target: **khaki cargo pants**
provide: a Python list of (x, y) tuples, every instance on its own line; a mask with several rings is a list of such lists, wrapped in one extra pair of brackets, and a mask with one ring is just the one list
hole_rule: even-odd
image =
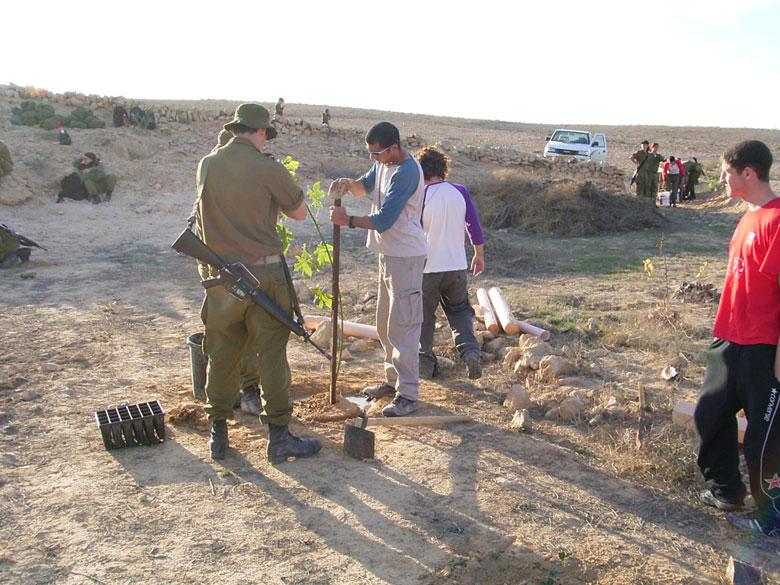
[(408, 257), (394, 257), (380, 254), (379, 259), (377, 307), (376, 319), (378, 334), (385, 353), (384, 359), (385, 383), (396, 388), (397, 393), (410, 400), (418, 400), (419, 384), (419, 359), (418, 352), (423, 314), (422, 291), (423, 270), (425, 265), (426, 256)]
[[(202, 311), (205, 327), (203, 350), (209, 359), (206, 384), (207, 403), (205, 409), (209, 421), (232, 418), (234, 403), (239, 391), (240, 366), (247, 347), (254, 348), (257, 353), (257, 364), (259, 372), (263, 410), (259, 420), (264, 424), (287, 425), (291, 421), (292, 408), (289, 403), (289, 391), (291, 383), (291, 375), (286, 353), (290, 330), (249, 299), (239, 300), (232, 297), (221, 285), (207, 290)], [(265, 266), (254, 266), (250, 268), (260, 282), (260, 289), (288, 315), (293, 315), (292, 303), (282, 265), (278, 263)]]

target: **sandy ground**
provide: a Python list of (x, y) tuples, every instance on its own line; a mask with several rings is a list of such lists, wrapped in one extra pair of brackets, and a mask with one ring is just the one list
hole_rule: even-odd
[[(597, 402), (616, 388), (628, 392), (645, 382), (655, 413), (654, 437), (683, 436), (689, 481), (676, 486), (626, 473), (621, 460), (643, 461), (632, 446), (636, 403), (627, 396), (625, 414), (594, 430), (586, 421), (545, 421), (540, 403), (531, 435), (511, 432), (501, 393), (515, 378), (497, 363), (486, 365), (484, 377), (471, 383), (458, 366), (421, 386), (422, 414), (469, 414), (473, 422), (435, 427), (376, 427), (376, 460), (354, 461), (342, 452), (343, 422), (316, 420), (328, 408), (323, 399), (329, 383), (329, 365), (316, 351), (294, 338), (289, 346), (296, 402), (296, 433), (320, 438), (325, 445), (318, 457), (272, 466), (264, 459), (267, 431), (256, 419), (238, 412), (230, 425), (231, 449), (224, 463), (210, 461), (201, 406), (192, 397), (187, 336), (200, 330), (198, 312), (202, 295), (193, 263), (169, 249), (192, 207), (195, 164), (212, 147), (219, 123), (164, 124), (153, 133), (129, 129), (73, 130), (74, 146), (60, 148), (41, 129), (6, 126), (2, 136), (13, 152), (17, 170), (0, 190), (28, 200), (19, 206), (0, 206), (0, 219), (50, 249), (34, 252), (32, 264), (0, 273), (0, 373), (10, 380), (0, 393), (0, 581), (23, 584), (142, 583), (395, 584), (722, 584), (729, 555), (763, 568), (767, 583), (780, 583), (778, 548), (738, 534), (718, 514), (702, 508), (694, 497), (701, 484), (691, 466), (690, 437), (670, 426), (670, 408), (678, 398), (695, 399), (703, 362), (693, 360), (683, 381), (671, 387), (657, 376), (667, 357), (618, 345), (579, 346), (577, 384)], [(503, 233), (526, 260), (514, 274), (489, 269), (472, 287), (499, 284), (512, 305), (563, 302), (587, 315), (624, 311), (645, 314), (658, 304), (658, 287), (636, 277), (545, 270), (546, 239)], [(331, 109), (335, 125), (363, 129), (382, 116), (398, 121), (405, 134), (538, 151), (552, 128)], [(729, 234), (736, 218), (734, 207), (715, 200), (681, 212), (664, 230), (685, 235), (678, 276), (708, 258), (718, 287)], [(606, 128), (615, 161), (624, 161), (645, 135), (692, 154), (694, 135), (700, 160), (713, 160), (733, 140), (759, 134), (778, 152), (780, 131)], [(92, 413), (110, 406), (160, 400), (167, 414), (165, 443), (106, 451)], [(365, 170), (367, 157), (349, 155), (350, 143), (282, 137), (268, 147), (278, 157), (289, 154), (302, 162), (298, 178), (304, 186)], [(70, 201), (55, 205), (56, 182), (78, 154), (96, 150), (119, 180), (112, 203), (99, 205)], [(372, 323), (372, 303), (363, 299), (375, 289), (375, 259), (362, 248), (364, 234), (343, 229), (341, 282), (349, 320)], [(380, 377), (380, 353), (376, 345), (343, 365), (340, 392), (349, 396)], [(641, 248), (658, 233), (567, 240), (558, 250)], [(715, 306), (702, 303), (684, 308), (699, 327), (691, 345), (699, 354), (705, 346)], [(491, 172), (491, 168), (464, 164), (452, 178), (461, 180)], [(314, 240), (310, 220), (294, 226), (298, 242)], [(450, 351), (445, 327), (436, 335), (443, 356)], [(316, 119), (321, 108), (298, 106), (301, 115)], [(0, 100), (0, 113), (5, 120), (12, 104)], [(303, 297), (304, 312), (321, 312)], [(327, 288), (328, 275), (314, 279)], [(346, 203), (360, 213), (362, 203)]]

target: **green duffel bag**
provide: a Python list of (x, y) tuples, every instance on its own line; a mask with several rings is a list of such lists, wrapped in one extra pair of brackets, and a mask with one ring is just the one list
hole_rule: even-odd
[(9, 120), (12, 125), (24, 125), (24, 121), (20, 115), (12, 115)]
[(76, 120), (83, 121), (88, 116), (88, 112), (83, 106), (78, 106), (72, 110), (70, 115), (72, 120)]
[(12, 113), (13, 115), (21, 117), (22, 113), (22, 110), (18, 107), (14, 106), (12, 109)]
[(22, 111), (35, 111), (36, 107), (36, 102), (28, 100), (26, 100), (21, 102), (20, 107)]
[(82, 121), (73, 119), (75, 120), (71, 120), (70, 125), (71, 128), (87, 129), (87, 124)]
[(43, 116), (43, 120), (49, 118), (55, 115), (55, 109), (51, 104), (47, 103), (38, 103), (36, 109), (36, 111), (39, 116)]
[(40, 123), (40, 127), (41, 127), (47, 130), (52, 130), (56, 129), (57, 125), (57, 121), (56, 117), (53, 116), (49, 118)]
[(35, 112), (27, 110), (29, 111), (23, 111), (22, 117), (24, 125), (32, 126), (38, 124), (37, 116)]
[(101, 119), (97, 118), (93, 116), (93, 117), (86, 120), (88, 127), (93, 129), (100, 128), (105, 128), (105, 121)]

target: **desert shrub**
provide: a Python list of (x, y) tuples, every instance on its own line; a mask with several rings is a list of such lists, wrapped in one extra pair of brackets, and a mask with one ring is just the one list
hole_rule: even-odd
[(581, 236), (609, 232), (626, 231), (656, 227), (663, 221), (646, 202), (630, 196), (614, 194), (603, 190), (590, 182), (580, 182), (567, 179), (549, 180), (531, 179), (517, 172), (507, 171), (498, 173), (473, 189), (483, 225), (492, 229), (511, 228), (536, 234), (551, 234), (571, 236)]

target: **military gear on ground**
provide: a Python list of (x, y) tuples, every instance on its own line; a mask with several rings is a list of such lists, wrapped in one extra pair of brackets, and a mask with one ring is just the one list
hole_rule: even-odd
[(58, 143), (61, 145), (72, 145), (72, 140), (68, 132), (64, 129), (60, 129), (58, 133)]
[(154, 114), (149, 110), (143, 110), (139, 107), (135, 106), (129, 110), (129, 122), (131, 125), (150, 130), (156, 128), (156, 122)]
[(76, 200), (88, 199), (90, 197), (88, 192), (82, 182), (78, 171), (64, 177), (60, 183), (61, 189), (57, 196), (57, 203), (61, 202), (64, 198), (70, 198)]
[(0, 178), (8, 175), (12, 172), (13, 168), (13, 163), (10, 152), (8, 148), (4, 142), (0, 139)]
[(320, 451), (322, 445), (320, 441), (316, 439), (301, 439), (291, 434), (289, 430), (288, 426), (280, 426), (269, 424), (269, 440), (267, 448), (267, 458), (270, 463), (281, 463), (286, 461), (290, 458), (294, 458), (305, 457), (313, 455)]
[(114, 127), (121, 127), (129, 125), (129, 119), (127, 110), (121, 105), (116, 105), (113, 109), (113, 123)]
[(211, 427), (211, 435), (208, 444), (211, 458), (215, 460), (221, 460), (225, 458), (226, 452), (229, 445), (228, 437), (227, 422), (226, 420), (213, 420)]

